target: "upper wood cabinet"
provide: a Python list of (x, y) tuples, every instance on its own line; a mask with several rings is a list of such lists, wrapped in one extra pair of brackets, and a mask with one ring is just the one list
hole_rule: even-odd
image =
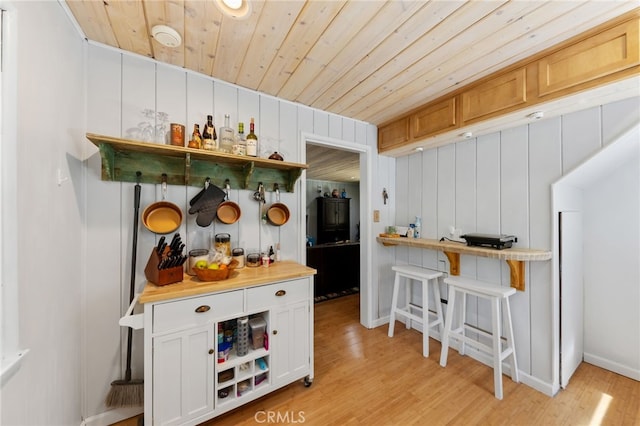
[(410, 141), (409, 117), (406, 117), (399, 119), (392, 122), (387, 125), (379, 127), (378, 132), (378, 145), (380, 151), (388, 150), (406, 143)]
[(515, 107), (525, 104), (527, 100), (526, 92), (526, 68), (520, 68), (491, 79), (468, 90), (462, 93), (462, 119), (464, 123), (468, 123), (494, 115)]
[(412, 139), (421, 138), (457, 127), (456, 112), (456, 97), (452, 97), (429, 105), (413, 114), (409, 117), (412, 131), (411, 135)]
[(475, 124), (529, 107), (579, 93), (584, 90), (640, 75), (640, 8), (633, 12), (622, 16), (527, 59), (521, 61), (418, 108), (392, 122), (379, 126), (378, 147), (381, 153), (424, 140), (442, 133), (457, 129), (463, 129), (466, 125)]
[(640, 62), (639, 33), (640, 20), (636, 19), (622, 24), (567, 47), (542, 59), (538, 63), (538, 84), (539, 96), (546, 96), (593, 80), (605, 78), (614, 73), (636, 65)]

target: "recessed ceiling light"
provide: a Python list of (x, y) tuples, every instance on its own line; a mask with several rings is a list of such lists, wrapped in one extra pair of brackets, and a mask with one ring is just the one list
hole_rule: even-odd
[(222, 13), (235, 19), (243, 19), (249, 16), (251, 12), (251, 5), (249, 0), (215, 0), (215, 3)]
[(170, 27), (163, 25), (157, 25), (152, 28), (151, 33), (152, 36), (156, 41), (164, 46), (172, 48), (180, 46), (181, 42), (181, 37), (177, 31)]

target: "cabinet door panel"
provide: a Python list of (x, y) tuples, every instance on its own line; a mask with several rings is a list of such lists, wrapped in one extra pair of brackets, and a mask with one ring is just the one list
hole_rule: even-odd
[(452, 129), (457, 127), (456, 118), (456, 98), (454, 97), (429, 106), (415, 113), (412, 117), (412, 138), (415, 139), (423, 138), (437, 133)]
[(308, 300), (295, 304), (273, 310), (271, 314), (272, 322), (272, 333), (270, 343), (272, 350), (271, 367), (275, 384), (291, 380), (296, 376), (300, 377), (310, 372), (309, 338), (309, 324), (310, 318)]
[(153, 424), (179, 424), (188, 419), (203, 415), (213, 410), (213, 371), (214, 355), (209, 353), (214, 343), (213, 324), (203, 327), (159, 337), (153, 339)]
[(468, 122), (473, 121), (503, 112), (508, 109), (526, 103), (526, 68), (521, 68), (493, 78), (466, 91), (462, 95), (462, 122)]
[(378, 147), (380, 152), (394, 148), (408, 143), (410, 136), (410, 121), (408, 116), (400, 119), (379, 128), (378, 135)]
[(538, 64), (539, 95), (542, 96), (554, 93), (625, 69), (640, 63), (640, 54), (638, 46), (640, 20), (635, 19), (563, 49), (540, 60)]

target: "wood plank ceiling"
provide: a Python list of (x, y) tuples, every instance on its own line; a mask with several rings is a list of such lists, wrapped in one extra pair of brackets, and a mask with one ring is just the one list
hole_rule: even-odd
[[(332, 0), (251, 0), (251, 14), (245, 19), (236, 19), (223, 14), (213, 0), (66, 0), (69, 9), (86, 37), (90, 40), (149, 57), (287, 100), (377, 125), (383, 124), (431, 100), (585, 31), (637, 7), (637, 1), (547, 1), (377, 0), (346, 1)], [(151, 35), (151, 28), (158, 24), (172, 26), (181, 36), (184, 43), (174, 48), (163, 47)]]

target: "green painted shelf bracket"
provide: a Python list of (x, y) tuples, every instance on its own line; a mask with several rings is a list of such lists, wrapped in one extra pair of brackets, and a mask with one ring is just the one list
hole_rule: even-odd
[(229, 180), (231, 188), (252, 189), (262, 182), (266, 188), (273, 188), (276, 183), (288, 192), (293, 192), (297, 181), (308, 165), (303, 164), (213, 152), (169, 145), (154, 144), (87, 133), (86, 137), (98, 148), (102, 161), (101, 174), (102, 180), (111, 181), (136, 182), (136, 171), (142, 171), (141, 183), (161, 183), (162, 174), (167, 174), (167, 183), (174, 185), (202, 186), (208, 177), (215, 186), (224, 187), (224, 181)]

